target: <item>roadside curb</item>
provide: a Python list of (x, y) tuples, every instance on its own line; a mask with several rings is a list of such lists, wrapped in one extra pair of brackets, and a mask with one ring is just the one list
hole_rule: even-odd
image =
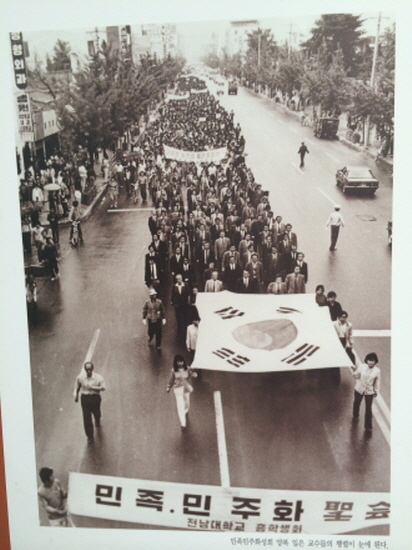
[[(376, 159), (377, 153), (369, 149), (368, 147), (356, 144), (345, 138), (338, 135), (337, 138), (338, 141), (347, 147), (360, 153), (364, 154), (373, 159)], [(272, 102), (276, 107), (281, 109), (285, 113), (290, 116), (294, 117), (295, 119), (300, 120), (300, 114), (296, 111), (291, 111), (289, 108), (282, 104), (273, 100), (273, 99), (266, 96), (249, 88), (245, 88), (257, 96), (264, 98)], [(393, 161), (380, 156), (378, 161), (390, 169), (393, 169)]]
[(108, 184), (107, 183), (103, 183), (100, 189), (94, 198), (91, 203), (83, 213), (81, 214), (80, 219), (86, 221), (90, 216), (93, 210), (100, 202), (107, 189)]
[[(376, 156), (377, 156), (376, 152), (372, 151), (367, 147), (356, 144), (350, 141), (345, 138), (338, 136), (338, 139), (342, 144), (351, 149), (366, 155), (371, 158), (376, 160)], [(393, 169), (393, 161), (392, 161), (380, 156), (378, 160), (388, 168)]]

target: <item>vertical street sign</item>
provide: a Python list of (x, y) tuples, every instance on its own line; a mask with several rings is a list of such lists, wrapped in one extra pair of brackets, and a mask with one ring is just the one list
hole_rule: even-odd
[(22, 143), (23, 142), (34, 141), (34, 136), (33, 125), (31, 115), (30, 102), (29, 95), (25, 93), (17, 96), (18, 127)]
[(22, 90), (26, 89), (27, 82), (26, 66), (24, 52), (23, 37), (21, 32), (11, 32), (10, 35), (11, 44), (12, 60), (15, 79), (15, 83), (16, 87)]

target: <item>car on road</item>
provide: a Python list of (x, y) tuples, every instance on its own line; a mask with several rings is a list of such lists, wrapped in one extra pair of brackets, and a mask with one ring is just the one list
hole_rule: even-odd
[(238, 89), (237, 83), (234, 81), (230, 81), (228, 85), (228, 95), (237, 95)]
[(335, 117), (325, 117), (315, 118), (313, 124), (313, 131), (315, 136), (322, 139), (336, 139), (337, 132), (339, 127), (339, 117), (333, 116)]
[(373, 195), (379, 187), (379, 182), (375, 177), (370, 169), (366, 166), (356, 166), (352, 167), (348, 166), (337, 171), (336, 176), (336, 185), (342, 188), (343, 193), (345, 193), (349, 190), (364, 190)]

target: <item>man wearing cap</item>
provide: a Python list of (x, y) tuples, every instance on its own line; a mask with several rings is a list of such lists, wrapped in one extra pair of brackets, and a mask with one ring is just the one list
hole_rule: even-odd
[(166, 324), (165, 313), (165, 309), (161, 300), (157, 298), (157, 293), (155, 289), (151, 288), (149, 291), (149, 298), (146, 302), (143, 309), (143, 324), (147, 325), (148, 331), (148, 343), (150, 344), (154, 336), (156, 336), (156, 347), (159, 351), (161, 349), (162, 333), (162, 326)]
[(336, 250), (336, 245), (339, 233), (340, 227), (344, 227), (344, 222), (342, 214), (340, 212), (340, 205), (336, 205), (334, 208), (334, 212), (331, 213), (327, 221), (326, 228), (330, 226), (331, 230), (331, 242), (329, 250), (332, 251)]

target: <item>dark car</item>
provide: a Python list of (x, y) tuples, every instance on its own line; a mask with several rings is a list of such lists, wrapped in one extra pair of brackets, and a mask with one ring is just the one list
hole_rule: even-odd
[(337, 132), (339, 127), (339, 117), (323, 117), (314, 120), (313, 129), (314, 135), (319, 138), (324, 139), (336, 139)]
[(230, 81), (228, 87), (228, 95), (237, 95), (238, 89), (237, 83), (234, 81)]
[(360, 166), (356, 167), (345, 167), (337, 171), (336, 176), (336, 184), (341, 187), (344, 193), (348, 190), (364, 190), (373, 195), (379, 186), (379, 182), (368, 167)]

